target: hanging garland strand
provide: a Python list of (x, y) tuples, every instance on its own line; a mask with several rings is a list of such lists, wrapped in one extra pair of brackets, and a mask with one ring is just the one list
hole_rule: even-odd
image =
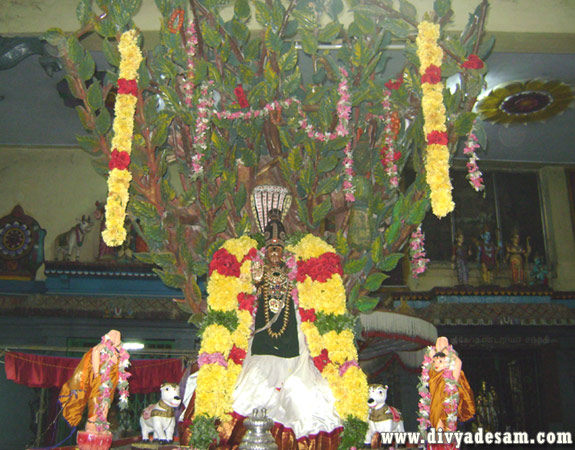
[(121, 245), (125, 240), (127, 232), (124, 225), (125, 221), (127, 204), (129, 200), (129, 188), (132, 177), (128, 169), (132, 147), (134, 120), (138, 91), (137, 80), (138, 76), (137, 72), (142, 60), (142, 54), (137, 44), (137, 35), (135, 30), (131, 30), (122, 34), (119, 45), (121, 60), (119, 68), (118, 89), (115, 104), (115, 117), (113, 125), (112, 154), (109, 162), (108, 191), (106, 206), (106, 228), (102, 233), (103, 239), (107, 246), (114, 247)]
[(418, 26), (417, 47), (417, 53), (420, 63), (421, 87), (423, 92), (422, 101), (422, 108), (424, 120), (424, 133), (427, 145), (425, 163), (427, 182), (430, 188), (430, 199), (433, 213), (440, 219), (455, 209), (451, 193), (452, 187), (449, 175), (449, 161), (448, 136), (446, 130), (446, 111), (443, 101), (443, 85), (441, 77), (441, 67), (443, 56), (443, 51), (437, 44), (440, 31), (439, 25), (423, 20)]

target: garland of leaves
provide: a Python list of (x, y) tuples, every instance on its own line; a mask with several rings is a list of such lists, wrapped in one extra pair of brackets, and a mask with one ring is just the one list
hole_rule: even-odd
[(142, 60), (142, 54), (137, 44), (137, 35), (135, 30), (130, 30), (122, 34), (118, 48), (121, 56), (121, 60), (119, 68), (118, 91), (115, 102), (115, 117), (113, 125), (114, 136), (111, 143), (113, 149), (109, 163), (108, 188), (108, 194), (105, 208), (106, 212), (106, 228), (102, 233), (103, 241), (110, 247), (119, 246), (124, 242), (127, 234), (124, 224), (126, 215), (126, 209), (129, 198), (129, 188), (132, 177), (128, 169), (130, 162), (130, 157), (134, 124), (134, 115), (136, 107), (138, 91), (138, 69)]

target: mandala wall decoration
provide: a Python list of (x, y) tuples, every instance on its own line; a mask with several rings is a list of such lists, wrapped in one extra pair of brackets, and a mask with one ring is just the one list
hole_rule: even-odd
[(527, 81), (518, 81), (504, 84), (496, 87), (478, 101), (476, 109), (482, 120), (507, 126), (511, 124), (524, 124), (537, 121), (545, 121), (565, 111), (573, 102), (575, 95), (572, 87), (558, 80), (547, 81), (543, 80), (529, 80)]

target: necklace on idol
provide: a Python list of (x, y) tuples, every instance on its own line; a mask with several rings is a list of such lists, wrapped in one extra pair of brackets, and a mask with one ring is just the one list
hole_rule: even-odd
[[(270, 337), (276, 339), (283, 335), (287, 328), (289, 317), (289, 304), (287, 297), (290, 291), (291, 284), (287, 276), (286, 269), (283, 265), (282, 267), (265, 268), (264, 277), (263, 289), (264, 305), (264, 312), (267, 330)], [(279, 318), (279, 314), (283, 312), (283, 321), (282, 326), (277, 332), (271, 331), (271, 325)], [(270, 318), (270, 311), (274, 316)]]

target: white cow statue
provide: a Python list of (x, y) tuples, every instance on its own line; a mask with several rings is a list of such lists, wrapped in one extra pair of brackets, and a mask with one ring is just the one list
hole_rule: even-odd
[(397, 409), (386, 404), (388, 385), (372, 384), (369, 388), (368, 406), (369, 406), (368, 430), (364, 442), (366, 446), (370, 446), (375, 433), (392, 432), (404, 432), (404, 426), (401, 414)]
[(93, 223), (90, 216), (83, 215), (78, 224), (77, 224), (66, 232), (57, 236), (55, 240), (55, 260), (71, 261), (74, 256), (78, 262), (80, 254), (80, 250), (84, 242), (84, 239), (87, 233), (92, 229)]
[(172, 442), (176, 425), (174, 409), (181, 405), (180, 389), (179, 384), (164, 382), (161, 386), (161, 398), (159, 402), (150, 405), (144, 409), (140, 418), (140, 423), (143, 441), (149, 441), (149, 435), (153, 432), (153, 440), (162, 443), (167, 443)]

